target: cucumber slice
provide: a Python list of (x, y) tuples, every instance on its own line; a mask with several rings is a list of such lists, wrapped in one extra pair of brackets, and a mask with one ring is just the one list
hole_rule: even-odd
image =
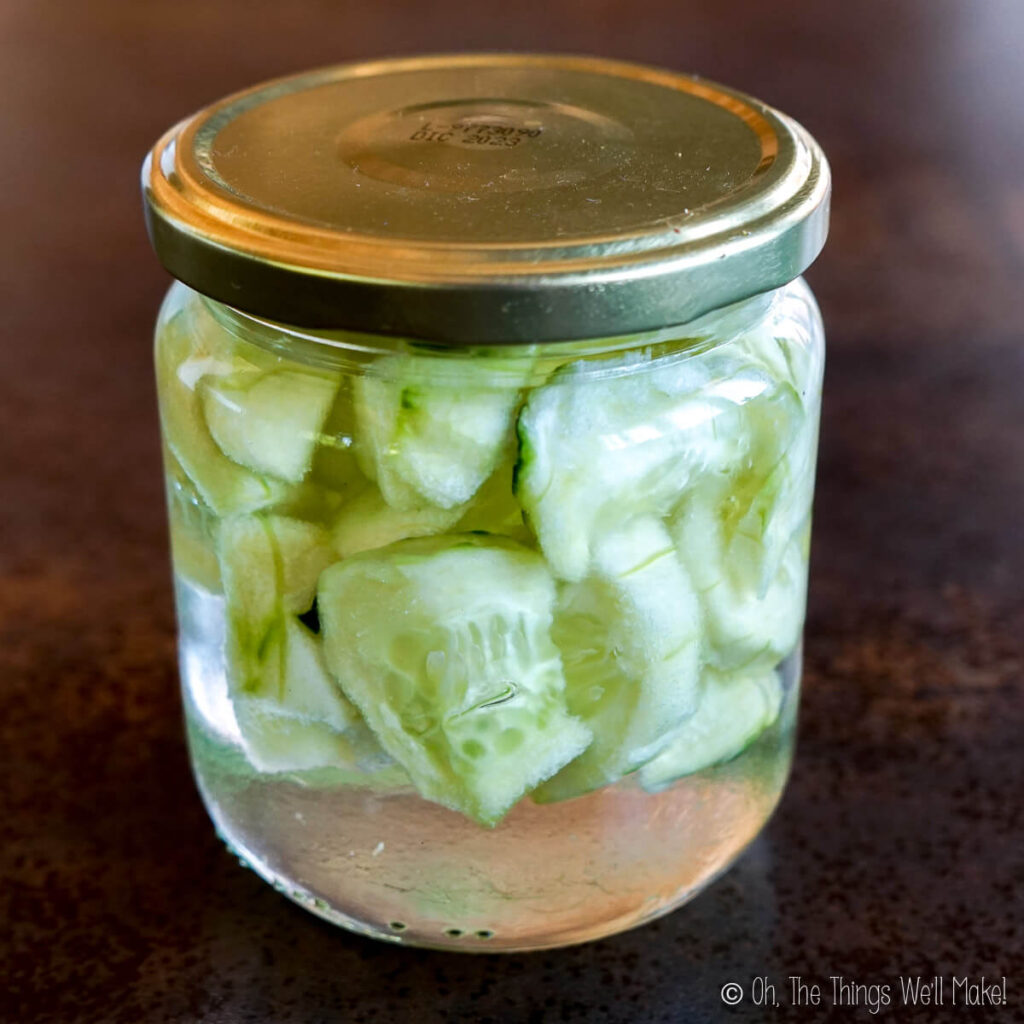
[[(751, 507), (751, 512), (764, 530), (772, 556), (768, 567), (777, 567), (789, 542), (803, 527), (810, 517), (813, 498), (818, 441), (819, 415), (819, 399), (815, 397), (809, 401), (801, 397), (796, 386), (781, 385), (772, 403), (774, 407), (769, 413), (768, 402), (760, 402), (749, 410), (752, 431), (757, 435), (755, 458), (760, 457), (767, 463), (771, 454), (776, 458), (772, 471)], [(816, 395), (820, 381), (815, 387)]]
[(473, 534), (406, 540), (379, 550), (357, 555), (328, 568), (321, 576), (318, 603), (328, 665), (385, 750), (407, 770), (420, 794), (488, 825), (494, 825), (523, 794), (579, 754), (590, 740), (590, 732), (566, 711), (563, 670), (549, 632), (556, 589), (541, 557), (509, 541)]
[(810, 516), (817, 435), (817, 419), (806, 416), (796, 393), (789, 385), (782, 385), (774, 392), (744, 406), (742, 412), (748, 459), (705, 481), (703, 487), (688, 494), (676, 512), (685, 514), (688, 503), (714, 505), (729, 560), (730, 573), (743, 576), (762, 596), (778, 572), (788, 545)]
[(173, 568), (176, 573), (211, 593), (221, 592), (220, 570), (213, 538), (216, 520), (212, 511), (205, 503), (169, 447), (164, 443), (163, 454)]
[(270, 678), (263, 680), (268, 685), (261, 691), (273, 699), (276, 706), (298, 718), (323, 724), (337, 732), (345, 732), (358, 721), (358, 714), (353, 706), (345, 699), (327, 669), (319, 638), (293, 617), (286, 617), (283, 632), (279, 634), (282, 645), (282, 665), (279, 678)]
[(356, 764), (357, 758), (347, 737), (325, 723), (286, 714), (277, 702), (242, 694), (234, 696), (233, 705), (247, 760), (260, 772), (275, 773), (330, 768), (352, 769)]
[(534, 800), (546, 802), (572, 798), (614, 781), (646, 763), (662, 749), (671, 734), (697, 706), (701, 641), (700, 612), (694, 592), (665, 528), (655, 519), (642, 519), (600, 540), (595, 547), (595, 576), (564, 587), (552, 634), (563, 655), (569, 710), (590, 728), (595, 736), (588, 749), (534, 793)]
[(218, 533), (218, 552), (227, 607), (228, 632), (227, 655), (233, 689), (254, 692), (280, 699), (285, 687), (288, 616), (307, 610), (313, 602), (320, 571), (335, 558), (325, 530), (312, 524), (282, 516), (256, 515), (224, 520)]
[(348, 702), (326, 669), (320, 640), (296, 619), (286, 616), (282, 618), (283, 628), (274, 630), (259, 663), (260, 673), (255, 689), (233, 694), (234, 709), (248, 759), (259, 771), (280, 772), (332, 768), (354, 773), (372, 773), (393, 762), (382, 752), (352, 704)]
[(204, 418), (201, 399), (196, 389), (199, 381), (209, 374), (230, 372), (234, 369), (229, 342), (208, 331), (196, 336), (187, 330), (184, 316), (180, 314), (160, 329), (155, 351), (161, 421), (167, 445), (205, 502), (217, 515), (229, 515), (253, 511), (274, 504), (285, 496), (286, 484), (262, 478), (228, 458), (211, 437)]
[(247, 755), (256, 769), (275, 772), (321, 768), (358, 769), (360, 763), (382, 756), (351, 703), (345, 698), (326, 668), (321, 642), (293, 614), (310, 606), (321, 569), (334, 558), (326, 531), (311, 524), (279, 516), (245, 516), (224, 521), (219, 532), (219, 553), (227, 610), (226, 660), (230, 693)]
[(695, 502), (688, 507), (685, 517), (673, 524), (673, 532), (683, 561), (688, 567), (697, 588), (704, 617), (706, 636), (705, 656), (710, 665), (725, 670), (758, 667), (773, 668), (796, 647), (803, 625), (806, 603), (807, 569), (806, 544), (807, 527), (789, 542), (777, 570), (765, 589), (758, 589), (765, 559), (764, 549), (746, 536), (731, 545), (723, 539), (720, 519), (714, 507)]
[(281, 602), (286, 611), (295, 614), (307, 611), (315, 599), (319, 575), (325, 567), (335, 560), (329, 532), (324, 528), (314, 524), (282, 516), (264, 516), (276, 544)]
[[(775, 579), (791, 541), (808, 521), (813, 495), (823, 363), (821, 348), (813, 344), (808, 332), (793, 325), (813, 321), (818, 315), (810, 292), (800, 281), (773, 305), (770, 317), (738, 339), (737, 346), (753, 361), (764, 367), (777, 386), (744, 408), (745, 427), (751, 439), (749, 463), (733, 473), (731, 501), (719, 508), (726, 528), (737, 538), (746, 536), (750, 553), (761, 552), (758, 591), (762, 596)], [(792, 308), (810, 303), (812, 311)]]
[(571, 364), (530, 395), (519, 418), (520, 457), (515, 490), (555, 574), (563, 579), (576, 582), (588, 574), (596, 538), (639, 516), (665, 516), (702, 474), (743, 462), (746, 452), (738, 401), (771, 385), (759, 369), (696, 356), (649, 361), (632, 354), (610, 361), (597, 379), (584, 363)]
[(508, 536), (524, 544), (533, 540), (523, 521), (522, 512), (512, 493), (513, 460), (510, 455), (492, 474), (469, 503), (449, 509), (424, 504), (404, 509), (389, 504), (377, 488), (371, 485), (344, 504), (335, 519), (332, 531), (335, 551), (343, 558), (365, 551), (387, 546), (400, 540), (444, 533), (454, 527), (458, 533), (483, 532)]
[(519, 388), (529, 369), (512, 369), (512, 364), (500, 359), (467, 360), (458, 370), (458, 379), (439, 379), (436, 359), (424, 356), (385, 356), (374, 363), (374, 374), (357, 378), (354, 384), (355, 409), (358, 428), (357, 455), (364, 473), (377, 483), (388, 504), (404, 509), (431, 504), (450, 510), (467, 502), (496, 468), (510, 434), (519, 399)]
[(382, 751), (365, 724), (358, 720), (342, 733), (324, 723), (292, 715), (275, 703), (246, 695), (237, 695), (233, 702), (247, 760), (257, 770), (266, 773), (303, 773), (297, 779), (323, 785), (359, 785), (390, 789), (410, 785), (405, 771)]
[(427, 536), (443, 532), (456, 524), (462, 514), (462, 506), (450, 510), (431, 505), (404, 510), (395, 508), (387, 503), (377, 488), (371, 487), (344, 505), (335, 520), (332, 533), (334, 550), (343, 558), (365, 551), (384, 547), (403, 539)]
[(259, 474), (265, 474), (292, 483), (301, 482), (310, 470), (321, 429), (331, 409), (339, 384), (339, 376), (320, 372), (281, 369), (258, 376), (247, 372), (223, 378), (204, 378), (200, 383), (204, 415), (212, 437), (227, 457)]
[(726, 473), (710, 477), (689, 492), (676, 510), (669, 528), (700, 595), (706, 622), (709, 661), (722, 670), (757, 664), (771, 667), (788, 654), (798, 639), (805, 611), (807, 566), (801, 540), (809, 522), (813, 489), (817, 417), (804, 414), (795, 391), (788, 385), (743, 407), (749, 460)]
[(701, 701), (697, 712), (676, 730), (667, 749), (640, 770), (640, 783), (647, 791), (657, 792), (680, 778), (736, 757), (777, 720), (782, 701), (782, 687), (777, 673), (769, 669), (727, 674), (707, 670), (703, 680)]

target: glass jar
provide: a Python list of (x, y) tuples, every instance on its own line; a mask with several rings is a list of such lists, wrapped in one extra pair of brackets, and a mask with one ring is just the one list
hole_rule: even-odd
[(584, 941), (644, 922), (684, 902), (725, 869), (764, 826), (785, 784), (793, 743), (824, 347), (818, 308), (800, 275), (824, 241), (829, 175), (820, 151), (796, 124), (754, 101), (692, 78), (585, 58), (487, 56), (389, 61), (290, 78), (222, 102), (164, 137), (143, 172), (156, 251), (177, 277), (158, 318), (156, 355), (186, 715), (196, 780), (218, 832), (243, 861), (298, 903), (347, 928), (391, 941), (467, 950), (532, 949)]

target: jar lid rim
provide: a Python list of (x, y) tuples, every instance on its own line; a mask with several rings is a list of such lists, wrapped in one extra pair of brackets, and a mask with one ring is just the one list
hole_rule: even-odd
[(830, 186), (829, 167), (817, 143), (795, 121), (750, 97), (697, 77), (603, 58), (555, 55), (467, 54), (393, 59), (331, 67), (269, 82), (221, 100), (174, 127), (155, 145), (142, 168), (147, 225), (158, 256), (172, 274), (200, 292), (247, 312), (298, 325), (404, 334), (456, 344), (568, 339), (659, 329), (786, 283), (804, 271), (825, 244)]

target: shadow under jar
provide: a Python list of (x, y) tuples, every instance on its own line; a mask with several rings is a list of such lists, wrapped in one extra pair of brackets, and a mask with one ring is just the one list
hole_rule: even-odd
[(824, 347), (817, 306), (800, 276), (825, 241), (829, 177), (822, 153), (800, 126), (755, 100), (701, 80), (620, 62), (548, 56), (466, 56), (386, 61), (298, 75), (226, 99), (178, 126), (158, 143), (143, 170), (148, 225), (159, 256), (174, 276), (155, 335), (187, 728), (198, 785), (221, 837), (247, 864), (301, 905), (354, 931), (403, 943), (475, 951), (538, 949), (588, 940), (642, 923), (686, 901), (728, 867), (766, 822), (785, 784), (793, 743)]

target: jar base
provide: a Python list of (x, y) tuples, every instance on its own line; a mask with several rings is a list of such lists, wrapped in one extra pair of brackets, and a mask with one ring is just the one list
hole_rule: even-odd
[(661, 793), (646, 793), (631, 779), (570, 801), (544, 806), (524, 799), (496, 829), (486, 829), (407, 790), (386, 794), (351, 785), (327, 790), (290, 779), (224, 770), (227, 757), (237, 770), (240, 752), (227, 752), (192, 719), (189, 729), (199, 790), (221, 838), (240, 861), (301, 907), (352, 932), (395, 944), (468, 952), (519, 952), (580, 944), (642, 925), (686, 903), (727, 870), (761, 830), (780, 798), (788, 771), (792, 715), (786, 715), (736, 760), (682, 779)]
[(218, 824), (216, 832), (228, 851), (238, 859), (240, 865), (249, 869), (298, 906), (316, 916), (353, 934), (395, 945), (440, 951), (476, 954), (528, 953), (573, 946), (599, 940), (646, 925), (683, 907), (730, 870), (757, 836), (756, 832), (717, 868), (705, 876), (696, 884), (684, 888), (667, 900), (653, 907), (645, 905), (630, 913), (583, 928), (558, 933), (541, 935), (525, 940), (503, 940), (487, 929), (455, 935), (456, 929), (449, 929), (441, 936), (427, 929), (418, 929), (403, 922), (389, 922), (386, 926), (357, 918), (332, 905), (321, 897), (274, 871), (267, 862), (228, 839)]

